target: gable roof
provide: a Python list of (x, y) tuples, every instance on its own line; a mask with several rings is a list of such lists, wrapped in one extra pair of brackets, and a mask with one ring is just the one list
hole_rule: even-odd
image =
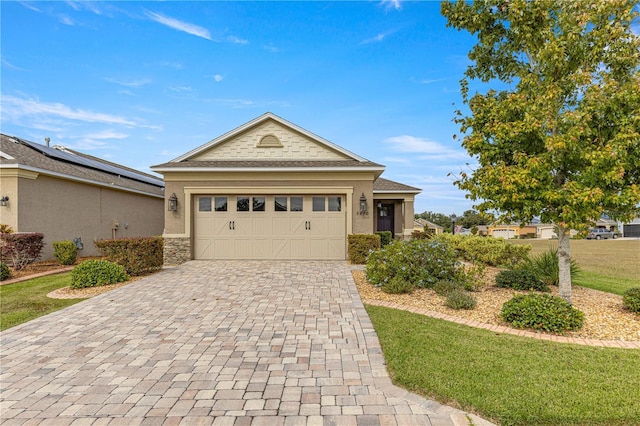
[(359, 156), (347, 150), (284, 119), (270, 112), (268, 112), (220, 136), (180, 156), (170, 161), (170, 163), (177, 162), (187, 161), (199, 154), (215, 147), (254, 127), (272, 120), (279, 124), (303, 135), (317, 143), (333, 151), (336, 151), (351, 159), (362, 162), (369, 162), (364, 158)]
[[(308, 131), (271, 113), (266, 113), (166, 163), (153, 166), (152, 170), (160, 173), (167, 172), (208, 172), (212, 171), (237, 172), (310, 172), (314, 171), (323, 172), (339, 171), (352, 172), (372, 171), (377, 178), (384, 170), (384, 166), (370, 161)], [(274, 142), (261, 146), (264, 137), (272, 137), (271, 131), (275, 128), (287, 135), (297, 135), (283, 145), (273, 136)], [(259, 156), (258, 151), (254, 152), (258, 158), (251, 155), (251, 149), (289, 149), (289, 156)], [(297, 144), (315, 147), (323, 155), (305, 155)], [(250, 148), (248, 152), (224, 151), (235, 148), (245, 149)], [(256, 147), (255, 140), (258, 135), (264, 136)]]
[(50, 147), (13, 136), (0, 134), (1, 141), (0, 156), (0, 169), (18, 169), (27, 170), (48, 175), (121, 190), (159, 197), (164, 197), (164, 182), (159, 178), (149, 174), (60, 146)]
[(417, 194), (423, 191), (419, 188), (410, 186), (400, 183), (382, 178), (378, 177), (374, 182), (373, 187), (373, 193), (410, 193)]

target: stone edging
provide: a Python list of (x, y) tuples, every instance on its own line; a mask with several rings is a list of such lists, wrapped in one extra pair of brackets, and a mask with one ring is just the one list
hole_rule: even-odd
[(361, 301), (365, 304), (390, 308), (407, 311), (414, 313), (473, 327), (500, 333), (561, 343), (566, 343), (597, 347), (619, 348), (626, 349), (640, 349), (640, 341), (603, 340), (569, 337), (555, 335), (515, 329), (503, 326), (488, 324), (472, 320), (468, 320), (453, 316), (429, 310), (412, 307), (408, 307), (398, 303), (364, 299)]

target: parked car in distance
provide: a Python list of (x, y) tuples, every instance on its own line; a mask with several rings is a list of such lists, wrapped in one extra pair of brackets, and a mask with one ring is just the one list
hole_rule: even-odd
[(608, 230), (604, 228), (592, 228), (586, 238), (589, 239), (594, 239), (598, 240), (603, 239), (608, 239), (610, 238), (615, 239), (619, 236), (615, 232)]

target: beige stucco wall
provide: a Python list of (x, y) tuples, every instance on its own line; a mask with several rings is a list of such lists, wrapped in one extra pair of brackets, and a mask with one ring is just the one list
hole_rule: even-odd
[[(266, 194), (283, 194), (298, 193), (302, 194), (325, 193), (343, 195), (350, 202), (347, 212), (347, 233), (373, 233), (373, 172), (336, 173), (276, 173), (272, 172), (242, 173), (192, 173), (196, 179), (188, 179), (190, 174), (182, 172), (180, 173), (165, 173), (165, 192), (167, 197), (174, 193), (178, 198), (178, 209), (175, 213), (168, 211), (165, 206), (165, 225), (164, 234), (168, 237), (179, 237), (191, 236), (193, 215), (192, 209), (193, 199), (196, 195), (221, 193)], [(368, 199), (369, 215), (359, 215), (359, 201), (362, 194)]]
[[(77, 237), (81, 238), (85, 248), (78, 252), (79, 256), (91, 256), (99, 254), (92, 242), (102, 239), (158, 235), (162, 235), (164, 214), (164, 200), (160, 198), (116, 190), (48, 176), (40, 174), (36, 179), (22, 178), (18, 180), (19, 203), (15, 206), (18, 210), (16, 227), (13, 229), (18, 232), (40, 232), (44, 234), (45, 245), (42, 260), (53, 258), (52, 242), (63, 240), (72, 240)], [(113, 231), (114, 222), (119, 225), (117, 230)]]
[(17, 171), (9, 174), (6, 169), (4, 170), (0, 169), (0, 197), (9, 196), (9, 201), (7, 202), (7, 206), (0, 206), (0, 224), (10, 225), (15, 230), (17, 229), (18, 215), (18, 190), (17, 181), (18, 183)]

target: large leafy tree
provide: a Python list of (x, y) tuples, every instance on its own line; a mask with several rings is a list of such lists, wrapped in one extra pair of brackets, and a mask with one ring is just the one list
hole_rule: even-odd
[[(528, 221), (539, 215), (543, 222), (555, 222), (559, 230), (560, 295), (571, 303), (570, 246), (569, 229), (584, 230), (603, 214), (626, 221), (640, 212), (640, 39), (631, 28), (638, 23), (638, 7), (635, 0), (534, 0), (488, 0), (486, 1), (443, 3), (441, 9), (450, 27), (471, 32), (478, 40), (468, 55), (471, 62), (461, 82), (463, 100), (470, 112), (458, 111), (456, 119), (463, 133), (462, 144), (479, 163), (473, 172), (461, 174), (456, 184), (467, 192), (479, 210), (499, 212), (504, 219)], [(470, 87), (488, 88), (471, 93)]]

